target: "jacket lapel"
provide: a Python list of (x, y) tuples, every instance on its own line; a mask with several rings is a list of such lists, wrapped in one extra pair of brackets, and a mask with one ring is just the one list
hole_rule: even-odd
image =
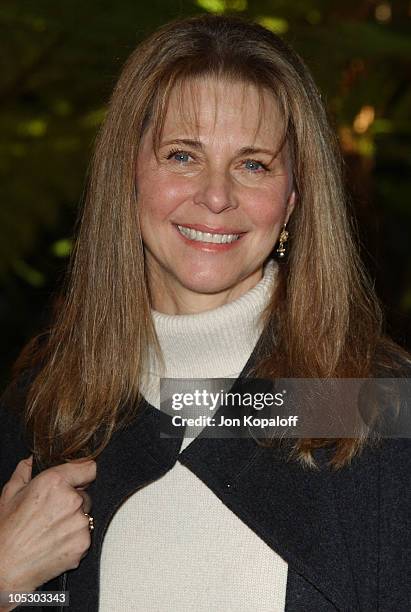
[(348, 552), (340, 525), (332, 487), (330, 481), (333, 476), (328, 470), (312, 471), (304, 470), (295, 462), (288, 462), (284, 451), (259, 447), (252, 439), (200, 439), (193, 441), (180, 455), (178, 460), (200, 478), (221, 500), (230, 509), (289, 564), (289, 568), (300, 574), (320, 591), (340, 610), (358, 610), (358, 606)]
[[(182, 439), (160, 439), (159, 411), (144, 402), (140, 407), (138, 415), (129, 426), (116, 432), (103, 452), (97, 459), (97, 479), (86, 488), (92, 499), (91, 513), (95, 524), (88, 553), (81, 562), (79, 568), (67, 572), (62, 576), (68, 576), (64, 588), (70, 592), (70, 609), (74, 612), (81, 612), (86, 609), (92, 611), (98, 611), (99, 591), (100, 557), (105, 533), (115, 512), (128, 497), (160, 477), (174, 465), (177, 459)], [(57, 579), (42, 587), (61, 589), (61, 582), (57, 583)]]
[[(341, 488), (336, 485), (336, 474), (325, 465), (330, 453), (322, 449), (316, 451), (315, 457), (320, 469), (315, 470), (304, 468), (294, 460), (288, 461), (289, 452), (285, 446), (273, 448), (262, 448), (250, 435), (240, 438), (215, 438), (215, 431), (207, 426), (196, 439), (181, 452), (177, 459), (195, 474), (246, 524), (272, 548), (287, 561), (291, 570), (301, 575), (335, 605), (337, 609), (355, 611), (359, 608), (350, 556), (340, 518), (340, 504), (348, 501), (338, 499), (337, 494)], [(255, 361), (258, 349), (257, 345), (232, 389), (235, 393), (240, 379), (247, 375)], [(217, 420), (231, 409), (221, 405), (215, 416)], [(350, 474), (345, 470), (340, 479), (350, 481)], [(349, 523), (344, 526), (349, 530)]]

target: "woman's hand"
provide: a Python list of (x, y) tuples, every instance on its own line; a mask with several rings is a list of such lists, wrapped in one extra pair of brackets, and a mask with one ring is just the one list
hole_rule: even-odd
[[(91, 500), (87, 493), (81, 489), (87, 487), (96, 477), (96, 462), (92, 460), (78, 460), (53, 467), (42, 472), (32, 479), (32, 455), (28, 458), (19, 462), (9, 481), (3, 487), (0, 498), (0, 591), (17, 591), (32, 592), (39, 586), (69, 569), (77, 568), (82, 558), (87, 554), (91, 541), (88, 518), (84, 513), (91, 510)], [(9, 610), (13, 608), (0, 608)]]

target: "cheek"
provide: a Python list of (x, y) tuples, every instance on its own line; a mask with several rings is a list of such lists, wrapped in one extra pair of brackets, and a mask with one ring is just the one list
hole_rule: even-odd
[(274, 227), (281, 223), (286, 207), (286, 193), (284, 192), (278, 193), (277, 191), (269, 190), (271, 191), (256, 194), (248, 200), (248, 215), (255, 227), (266, 231), (266, 233), (271, 233)]
[(146, 177), (140, 182), (138, 191), (139, 197), (140, 214), (146, 218), (152, 218), (160, 221), (165, 219), (183, 202), (190, 196), (190, 191), (186, 183), (175, 177), (165, 177), (158, 173), (154, 176)]

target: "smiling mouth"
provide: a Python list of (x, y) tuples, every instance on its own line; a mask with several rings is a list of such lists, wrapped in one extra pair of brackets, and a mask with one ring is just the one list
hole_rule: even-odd
[(232, 233), (214, 233), (201, 231), (191, 228), (180, 225), (175, 225), (180, 233), (187, 238), (194, 241), (218, 244), (226, 244), (234, 242), (240, 238), (243, 233), (234, 234)]

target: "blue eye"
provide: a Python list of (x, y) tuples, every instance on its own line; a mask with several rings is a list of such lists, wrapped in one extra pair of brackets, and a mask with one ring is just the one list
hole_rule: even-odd
[(187, 152), (178, 150), (172, 150), (167, 157), (167, 159), (171, 159), (172, 157), (177, 161), (183, 163), (188, 162), (188, 158), (191, 156)]
[(267, 165), (266, 167), (263, 163), (256, 160), (249, 159), (244, 162), (246, 165), (247, 170), (254, 171), (262, 169), (264, 170), (268, 170)]

